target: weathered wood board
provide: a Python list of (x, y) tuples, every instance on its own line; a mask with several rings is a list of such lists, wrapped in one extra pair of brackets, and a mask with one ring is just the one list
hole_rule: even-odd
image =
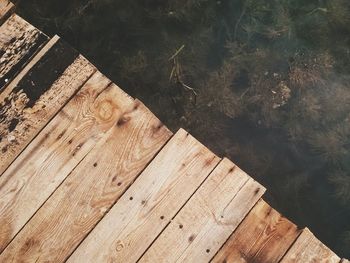
[(0, 0), (0, 25), (9, 17), (14, 10), (14, 4), (8, 0)]
[(210, 175), (204, 183), (172, 221), (142, 257), (139, 262), (209, 262), (249, 211), (261, 197), (265, 189), (232, 163), (232, 162), (225, 158)]
[(244, 220), (227, 241), (211, 262), (220, 263), (224, 262), (231, 263), (247, 262), (252, 263), (270, 263), (279, 262), (288, 249), (293, 243), (300, 233), (296, 225), (295, 225), (285, 218), (275, 210), (270, 207), (265, 201), (260, 200), (250, 212)]
[(219, 162), (219, 158), (202, 145), (185, 131), (181, 129), (174, 136), (109, 212), (77, 249), (67, 262), (81, 262), (82, 257), (88, 262), (136, 262), (136, 261), (171, 220)]
[(32, 60), (4, 90), (0, 95), (0, 151), (1, 155), (0, 170), (0, 176), (19, 154), (41, 130), (48, 122), (69, 100), (84, 84), (96, 70), (89, 62), (57, 37), (53, 37), (48, 43)]
[(16, 14), (13, 14), (0, 28), (0, 92), (2, 91), (5, 85), (11, 81), (30, 60), (49, 39), (48, 37)]
[(327, 247), (323, 244), (306, 228), (302, 232), (298, 238), (281, 261), (283, 263), (301, 262), (334, 263), (340, 263), (340, 258), (335, 254)]
[(0, 256), (0, 262), (8, 262), (12, 260), (16, 262), (63, 262), (74, 250), (130, 185), (172, 135), (168, 130), (140, 101), (135, 101), (130, 110), (122, 115), (117, 122), (72, 172), (47, 201), (24, 227), (7, 247)]
[(104, 134), (115, 125), (119, 118), (133, 106), (134, 101), (108, 79), (97, 71), (82, 88), (30, 144), (4, 173), (0, 180), (0, 253), (12, 239), (74, 168), (90, 151)]

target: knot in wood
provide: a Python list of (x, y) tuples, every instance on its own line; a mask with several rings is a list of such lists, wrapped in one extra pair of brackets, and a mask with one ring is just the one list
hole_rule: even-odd
[(115, 248), (117, 252), (121, 251), (124, 247), (124, 245), (122, 241), (118, 240), (116, 244)]
[(111, 101), (105, 100), (101, 102), (100, 102), (97, 107), (98, 111), (99, 118), (104, 121), (107, 121), (111, 119), (113, 115), (115, 106), (113, 105)]

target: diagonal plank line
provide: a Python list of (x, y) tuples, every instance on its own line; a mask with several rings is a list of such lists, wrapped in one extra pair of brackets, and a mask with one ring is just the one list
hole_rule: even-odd
[[(65, 261), (67, 261), (76, 250), (84, 241), (94, 229), (101, 221), (105, 216), (105, 215), (109, 213), (109, 212), (113, 207), (119, 200), (129, 189), (132, 186), (133, 182), (131, 182), (128, 186), (122, 193), (119, 198), (118, 197), (104, 214), (94, 225), (81, 241), (77, 244), (75, 248), (64, 260)], [(134, 181), (138, 180), (137, 179), (149, 165), (154, 159), (162, 150), (165, 146), (172, 138), (174, 135), (173, 133), (165, 142), (163, 146), (158, 150), (151, 160), (149, 160), (147, 164), (137, 175)]]
[(12, 164), (14, 162), (15, 162), (18, 157), (19, 156), (23, 153), (22, 152), (26, 150), (26, 149), (36, 138), (45, 128), (61, 111), (69, 102), (80, 90), (90, 79), (93, 74), (98, 70), (96, 68), (85, 81), (81, 83), (81, 84), (74, 94), (63, 104), (62, 105), (54, 115), (52, 115), (52, 117), (48, 119), (47, 123), (39, 130), (38, 130), (36, 134), (27, 144), (17, 155), (9, 164), (5, 169), (0, 175), (0, 176), (6, 172)]
[(222, 159), (220, 159), (220, 161), (214, 166), (210, 172), (205, 178), (203, 181), (190, 196), (184, 204), (183, 204), (172, 218), (159, 234), (156, 236), (152, 242), (137, 260), (136, 262), (139, 262), (140, 260), (148, 250), (154, 243), (158, 238), (166, 229), (168, 226), (172, 221), (180, 212), (183, 208), (184, 207), (185, 207), (189, 200), (193, 199), (192, 198), (196, 193), (202, 186), (208, 178), (210, 175), (217, 167), (220, 163)]
[(77, 163), (69, 174), (56, 188), (46, 199), (35, 212), (26, 222), (20, 229), (13, 237), (4, 248), (0, 251), (0, 255), (1, 255), (3, 251), (7, 248), (22, 230), (25, 226), (37, 213), (45, 204), (57, 190), (67, 179), (74, 170), (85, 158), (92, 149), (86, 154), (85, 154), (83, 158)]

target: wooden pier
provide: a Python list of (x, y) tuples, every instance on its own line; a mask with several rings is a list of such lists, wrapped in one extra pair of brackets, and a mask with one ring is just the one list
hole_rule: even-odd
[(57, 36), (50, 38), (13, 12), (13, 4), (0, 0), (0, 134), (0, 262), (210, 262), (345, 262), (324, 245), (307, 229), (301, 229), (270, 207), (262, 198), (265, 188), (246, 174), (230, 160), (218, 157), (182, 128), (173, 135), (139, 100), (130, 97), (101, 73), (87, 60)]

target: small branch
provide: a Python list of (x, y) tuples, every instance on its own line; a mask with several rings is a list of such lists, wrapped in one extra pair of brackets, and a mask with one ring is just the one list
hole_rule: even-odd
[(323, 8), (319, 7), (317, 8), (316, 8), (307, 14), (307, 15), (311, 15), (315, 13), (316, 12), (320, 11), (326, 13), (328, 13), (328, 9), (327, 8)]
[(250, 89), (250, 87), (249, 87), (241, 94), (240, 98), (242, 101), (243, 98)]
[(184, 49), (185, 45), (182, 45), (169, 59), (169, 61), (173, 59)]
[(185, 89), (189, 91), (193, 94), (195, 103), (196, 103), (197, 95), (198, 95), (196, 91), (194, 89), (187, 85), (182, 81), (182, 77), (181, 66), (178, 60), (178, 57), (177, 57), (183, 49), (184, 49), (185, 45), (182, 45), (169, 59), (169, 61), (173, 60), (173, 66), (169, 77), (169, 81), (173, 81), (172, 80), (176, 83), (181, 84), (181, 86)]
[(247, 8), (247, 4), (245, 3), (244, 2), (244, 6), (239, 18), (238, 19), (236, 25), (235, 23), (234, 32), (234, 41), (238, 40), (237, 39), (237, 35), (238, 27), (241, 21), (245, 14)]
[(195, 97), (196, 96), (197, 98), (197, 94), (198, 95), (194, 89), (185, 84), (181, 81), (180, 80), (180, 84), (182, 84), (182, 86), (193, 93)]

